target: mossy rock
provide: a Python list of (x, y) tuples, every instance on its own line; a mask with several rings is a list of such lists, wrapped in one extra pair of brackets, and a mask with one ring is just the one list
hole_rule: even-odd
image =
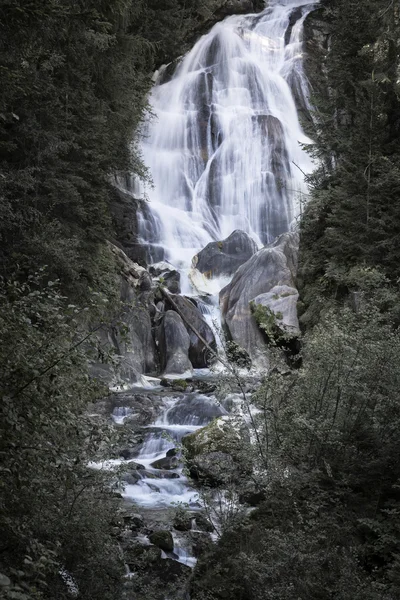
[(230, 416), (223, 416), (215, 419), (205, 427), (193, 433), (186, 436), (182, 439), (182, 443), (186, 450), (186, 459), (189, 461), (195, 458), (196, 456), (213, 452), (222, 452), (228, 454), (236, 454), (245, 433), (244, 423)]
[(173, 524), (174, 528), (180, 531), (187, 531), (191, 530), (192, 522), (192, 516), (187, 512), (183, 510), (178, 510), (174, 517)]
[(174, 547), (173, 538), (171, 532), (167, 530), (161, 530), (151, 533), (149, 537), (150, 542), (162, 550), (166, 552), (172, 552)]

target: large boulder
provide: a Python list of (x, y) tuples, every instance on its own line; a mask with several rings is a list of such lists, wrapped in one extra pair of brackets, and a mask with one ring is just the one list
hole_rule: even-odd
[(182, 443), (186, 451), (186, 458), (190, 460), (202, 455), (212, 452), (221, 452), (236, 455), (242, 446), (242, 442), (248, 435), (248, 430), (243, 420), (238, 417), (228, 415), (224, 415), (215, 419), (205, 427), (194, 432), (184, 437)]
[(233, 458), (230, 454), (218, 451), (219, 452), (209, 452), (198, 456), (188, 463), (189, 469), (189, 473), (192, 478), (212, 487), (226, 484), (232, 481), (232, 478), (238, 479), (240, 472)]
[(233, 275), (237, 269), (254, 255), (257, 251), (257, 244), (243, 231), (239, 230), (235, 230), (229, 237), (221, 241), (211, 242), (193, 258), (192, 266), (202, 273), (211, 278), (223, 275)]
[(220, 301), (223, 323), (226, 328), (231, 339), (248, 352), (253, 362), (265, 361), (265, 337), (259, 328), (251, 312), (251, 302), (261, 295), (270, 292), (275, 286), (287, 286), (293, 289), (297, 268), (297, 260), (299, 237), (295, 231), (280, 235), (274, 243), (260, 250), (238, 269), (230, 284), (220, 291)]
[(170, 531), (166, 530), (161, 530), (153, 532), (149, 536), (150, 542), (162, 550), (166, 552), (172, 552), (174, 547), (173, 537)]
[(210, 353), (208, 349), (187, 323), (190, 323), (200, 334), (215, 352), (217, 348), (215, 337), (212, 330), (203, 317), (200, 311), (194, 303), (184, 296), (175, 295), (171, 295), (175, 305), (184, 316), (184, 324), (190, 339), (189, 358), (194, 368), (204, 368), (209, 366), (210, 358)]
[(191, 477), (198, 479), (212, 486), (226, 484), (232, 477), (240, 479), (247, 467), (242, 460), (243, 440), (249, 440), (247, 427), (243, 420), (237, 417), (229, 416), (223, 416), (213, 420), (208, 426), (182, 438), (182, 443), (185, 449), (185, 458)]
[(149, 266), (149, 272), (153, 277), (158, 279), (169, 291), (174, 294), (178, 294), (181, 292), (180, 283), (180, 273), (170, 264), (164, 261)]
[(199, 426), (208, 424), (214, 418), (227, 414), (226, 410), (214, 400), (206, 396), (197, 394), (195, 395), (187, 396), (179, 400), (173, 407), (168, 410), (166, 417), (169, 424), (186, 425), (192, 425)]
[(277, 330), (277, 334), (281, 337), (291, 338), (300, 336), (299, 323), (297, 313), (297, 304), (299, 293), (295, 288), (285, 285), (281, 286), (276, 286), (269, 292), (258, 295), (252, 302), (253, 308), (259, 306), (264, 308), (274, 319), (274, 326)]
[(165, 313), (159, 333), (159, 349), (163, 365), (164, 374), (169, 375), (182, 375), (192, 371), (192, 366), (188, 356), (190, 343), (190, 339), (184, 324), (178, 313), (170, 310)]

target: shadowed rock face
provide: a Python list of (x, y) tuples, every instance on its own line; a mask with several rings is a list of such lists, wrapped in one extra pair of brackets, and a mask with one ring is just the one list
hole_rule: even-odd
[(217, 277), (223, 275), (232, 275), (243, 264), (257, 252), (257, 246), (246, 232), (239, 230), (235, 230), (229, 237), (222, 241), (209, 243), (205, 248), (194, 257), (193, 262), (193, 266), (208, 277)]
[(192, 367), (188, 357), (190, 341), (188, 334), (181, 318), (175, 311), (167, 311), (164, 317), (159, 336), (159, 345), (160, 353), (163, 359), (164, 365), (164, 374), (183, 374), (188, 371), (191, 371)]
[[(217, 348), (215, 337), (210, 327), (204, 319), (196, 306), (189, 300), (182, 296), (174, 295), (172, 298), (184, 316), (186, 321), (190, 323), (201, 335), (207, 342), (215, 352)], [(194, 332), (184, 323), (190, 340), (189, 357), (194, 368), (204, 368), (208, 366), (209, 360), (209, 352), (207, 348)]]
[(269, 292), (276, 286), (288, 286), (294, 289), (294, 280), (297, 268), (297, 257), (299, 237), (297, 233), (287, 233), (281, 235), (275, 242), (259, 251), (238, 269), (230, 284), (220, 292), (220, 301), (222, 316), (224, 322), (232, 339), (249, 353), (253, 361), (260, 358), (265, 347), (265, 341), (251, 313), (250, 304), (256, 297)]

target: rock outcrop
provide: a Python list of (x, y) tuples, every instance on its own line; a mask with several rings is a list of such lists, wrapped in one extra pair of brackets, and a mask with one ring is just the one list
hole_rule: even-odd
[(269, 309), (275, 318), (276, 325), (283, 335), (290, 337), (296, 337), (300, 335), (299, 323), (297, 315), (297, 303), (299, 295), (297, 289), (284, 285), (274, 286), (271, 291), (257, 296), (253, 301), (253, 306), (261, 306)]
[(230, 284), (220, 292), (220, 302), (223, 321), (232, 340), (245, 349), (254, 361), (261, 359), (265, 350), (265, 339), (251, 313), (250, 303), (262, 294), (268, 293), (276, 286), (287, 286), (291, 288), (295, 287), (294, 281), (296, 276), (298, 247), (299, 237), (297, 233), (290, 232), (281, 235), (275, 242), (259, 251), (238, 269)]
[(193, 258), (192, 265), (196, 269), (210, 278), (225, 275), (233, 275), (239, 267), (250, 259), (257, 251), (257, 246), (253, 239), (248, 236), (248, 234), (240, 230), (235, 230), (229, 237), (221, 241), (211, 242)]
[(243, 470), (240, 452), (242, 440), (248, 438), (248, 430), (245, 422), (236, 417), (227, 415), (215, 419), (207, 426), (183, 438), (182, 443), (186, 450), (185, 458), (191, 475), (194, 479), (199, 479), (213, 486), (226, 483), (234, 472), (239, 478)]
[(192, 365), (188, 357), (189, 352), (190, 340), (187, 330), (181, 318), (177, 312), (169, 310), (165, 313), (159, 333), (159, 349), (163, 366), (163, 372), (167, 375), (182, 375), (192, 371)]
[(114, 380), (119, 379), (131, 382), (135, 382), (139, 379), (141, 374), (154, 372), (157, 367), (156, 349), (152, 334), (152, 325), (148, 308), (149, 300), (149, 275), (145, 269), (133, 261), (119, 248), (109, 243), (110, 252), (114, 255), (117, 268), (117, 277), (119, 281), (121, 312), (110, 324), (103, 327), (97, 332), (98, 342), (98, 360), (93, 363), (91, 370), (93, 376), (101, 379), (106, 383), (110, 383)]
[(171, 295), (172, 300), (184, 317), (184, 323), (190, 339), (189, 354), (189, 358), (194, 368), (204, 368), (209, 366), (210, 357), (208, 349), (200, 339), (186, 323), (190, 323), (200, 334), (215, 352), (217, 348), (214, 333), (203, 317), (196, 305), (190, 300), (183, 296), (175, 295)]

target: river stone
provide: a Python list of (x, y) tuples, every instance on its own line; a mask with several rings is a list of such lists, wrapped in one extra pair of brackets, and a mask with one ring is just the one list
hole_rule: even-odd
[(192, 371), (192, 366), (188, 356), (190, 343), (190, 339), (184, 324), (180, 316), (175, 312), (169, 309), (165, 314), (159, 333), (159, 349), (163, 365), (164, 374), (169, 375), (181, 375)]
[(240, 265), (244, 264), (248, 260), (257, 252), (257, 245), (244, 231), (236, 230), (225, 240), (215, 242), (211, 242), (193, 258), (192, 266), (205, 275), (210, 278), (225, 275), (233, 275)]
[(213, 487), (226, 484), (231, 481), (233, 476), (236, 480), (239, 476), (239, 472), (231, 455), (224, 452), (217, 451), (201, 454), (189, 462), (189, 472), (191, 477)]
[(167, 456), (165, 457), (157, 460), (150, 464), (152, 465), (150, 466), (156, 469), (167, 470), (175, 469), (178, 467), (179, 463), (178, 458), (175, 456)]
[(196, 395), (182, 398), (168, 411), (167, 416), (168, 422), (179, 425), (205, 425), (215, 418), (227, 414), (226, 410), (209, 397), (202, 395)]
[(189, 512), (183, 511), (178, 511), (175, 515), (173, 521), (173, 526), (176, 530), (181, 531), (188, 531), (191, 529), (192, 523), (192, 517)]
[(153, 532), (149, 536), (150, 542), (162, 550), (166, 552), (172, 552), (174, 545), (173, 538), (171, 532), (166, 530), (162, 530)]
[(210, 353), (208, 349), (199, 338), (187, 324), (189, 322), (200, 334), (215, 352), (217, 348), (214, 333), (203, 317), (198, 308), (188, 299), (183, 296), (175, 295), (171, 295), (174, 302), (184, 316), (184, 324), (190, 339), (189, 358), (194, 368), (205, 368), (209, 366), (210, 358)]
[(291, 337), (298, 337), (300, 334), (299, 324), (297, 314), (297, 304), (299, 293), (295, 288), (284, 285), (273, 287), (271, 291), (257, 296), (253, 301), (254, 304), (263, 306), (269, 309), (274, 313), (276, 320), (276, 324), (281, 332)]
[(238, 269), (229, 285), (220, 291), (220, 303), (223, 322), (232, 340), (247, 351), (253, 361), (265, 366), (265, 339), (251, 313), (250, 302), (262, 294), (268, 293), (276, 286), (287, 286), (294, 289), (294, 281), (296, 274), (299, 237), (295, 231), (280, 235), (274, 243), (260, 250)]

